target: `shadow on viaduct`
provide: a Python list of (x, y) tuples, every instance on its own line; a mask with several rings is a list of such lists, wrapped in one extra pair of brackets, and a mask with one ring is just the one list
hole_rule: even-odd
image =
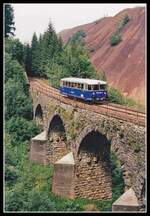
[(54, 164), (54, 171), (52, 189), (52, 191), (57, 195), (75, 199), (76, 197), (100, 200), (107, 200), (112, 199), (112, 187), (111, 172), (110, 151), (115, 152), (121, 164), (125, 188), (126, 192), (129, 188), (133, 188), (138, 199), (139, 203), (143, 203), (145, 183), (145, 127), (140, 127), (131, 123), (102, 115), (67, 105), (56, 100), (40, 94), (36, 92), (32, 92), (33, 104), (33, 116), (43, 132), (32, 139), (30, 149), (30, 160), (43, 164)]

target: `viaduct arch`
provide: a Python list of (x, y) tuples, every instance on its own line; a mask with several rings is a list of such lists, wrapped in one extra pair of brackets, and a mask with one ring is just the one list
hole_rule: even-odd
[(85, 136), (80, 138), (80, 141), (77, 149), (76, 158), (76, 170), (75, 175), (76, 173), (75, 184), (75, 192), (76, 196), (86, 198), (88, 198), (90, 193), (90, 199), (104, 200), (108, 200), (112, 198), (112, 194), (111, 189), (112, 186), (111, 181), (111, 174), (110, 153), (110, 142), (105, 135), (102, 135), (98, 130), (94, 129), (90, 130), (89, 130)]
[(57, 113), (55, 113), (50, 119), (49, 123), (48, 121), (47, 140), (47, 145), (48, 157), (49, 163), (53, 163), (60, 159), (65, 155), (66, 155), (68, 151), (67, 146), (67, 142), (66, 133), (63, 121), (59, 114)]

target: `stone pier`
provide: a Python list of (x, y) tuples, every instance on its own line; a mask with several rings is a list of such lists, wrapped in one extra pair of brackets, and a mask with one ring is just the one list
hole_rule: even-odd
[(139, 211), (139, 207), (138, 200), (133, 189), (131, 188), (122, 195), (114, 202), (112, 206), (112, 211), (114, 212), (116, 211), (119, 212), (117, 211), (122, 212), (134, 212), (132, 211), (136, 212)]
[(70, 153), (66, 155), (55, 163), (54, 166), (53, 182), (52, 185), (52, 192), (56, 195), (68, 198), (73, 199), (75, 198), (74, 193), (74, 174), (75, 164), (72, 152), (70, 152)]
[(43, 132), (39, 134), (33, 138), (31, 139), (30, 154), (29, 153), (30, 160), (36, 163), (43, 164), (45, 165), (48, 164), (47, 155), (47, 150), (46, 143), (47, 145), (46, 131), (43, 131)]

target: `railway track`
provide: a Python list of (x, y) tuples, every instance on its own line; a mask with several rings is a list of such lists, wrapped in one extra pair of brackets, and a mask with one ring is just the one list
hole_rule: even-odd
[(58, 100), (63, 103), (71, 105), (75, 107), (79, 107), (79, 108), (88, 110), (93, 111), (97, 113), (103, 114), (108, 116), (117, 118), (121, 120), (123, 120), (134, 123), (140, 126), (145, 126), (145, 117), (146, 117), (145, 113), (123, 106), (116, 104), (108, 103), (108, 102), (104, 104), (95, 104), (85, 103), (78, 100), (73, 100), (67, 97), (63, 96), (59, 93), (59, 90), (52, 87), (47, 84), (43, 81), (35, 78), (31, 78), (29, 79), (30, 83), (30, 87), (31, 87), (33, 91), (35, 90), (42, 93), (46, 95), (54, 98)]

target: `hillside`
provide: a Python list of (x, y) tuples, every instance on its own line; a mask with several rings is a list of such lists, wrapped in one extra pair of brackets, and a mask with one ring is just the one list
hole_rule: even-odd
[[(64, 30), (59, 33), (65, 43), (66, 43), (71, 36), (78, 31), (81, 30), (85, 31), (86, 35), (85, 40), (86, 46), (89, 48), (91, 61), (95, 67), (98, 72), (105, 71), (107, 78), (109, 84), (119, 89), (126, 95), (143, 104), (145, 103), (145, 9), (142, 7), (136, 7), (138, 8), (127, 9), (123, 10), (113, 17), (105, 17), (94, 22), (69, 29)], [(126, 14), (130, 18), (129, 22), (125, 25), (120, 34), (121, 34), (122, 41), (118, 45), (114, 46), (110, 46), (110, 35), (115, 31), (118, 24), (123, 18)]]

